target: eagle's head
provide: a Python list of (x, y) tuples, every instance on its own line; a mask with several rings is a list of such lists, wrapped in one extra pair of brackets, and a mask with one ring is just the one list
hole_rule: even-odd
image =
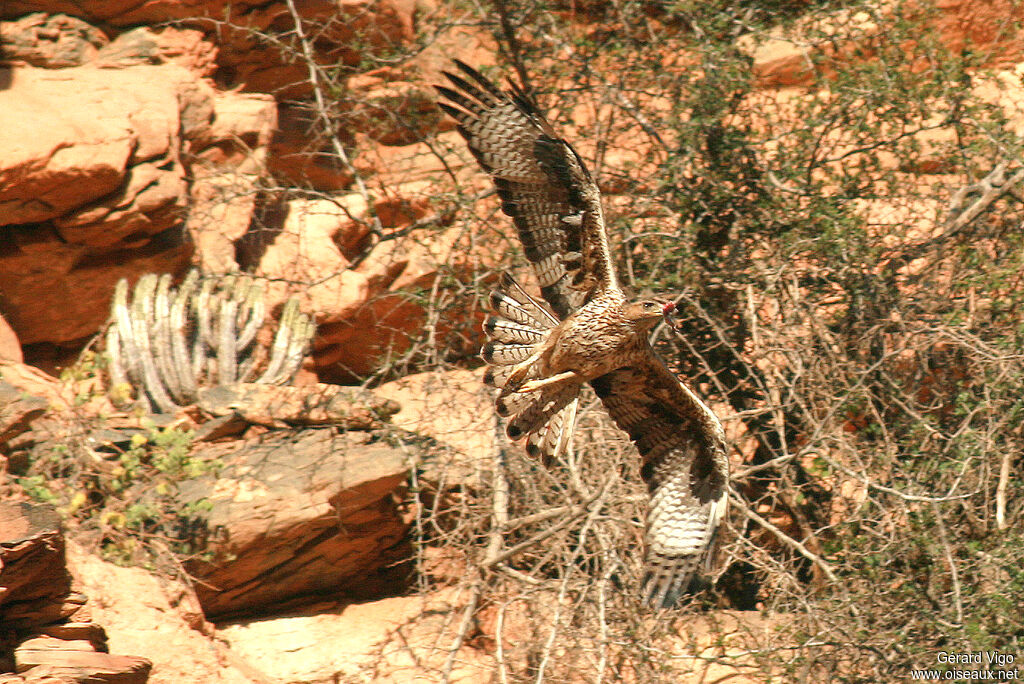
[(652, 298), (631, 303), (626, 306), (625, 312), (628, 319), (641, 330), (645, 332), (652, 329), (663, 320), (674, 328), (675, 324), (673, 316), (676, 309), (675, 303), (671, 300), (663, 298)]

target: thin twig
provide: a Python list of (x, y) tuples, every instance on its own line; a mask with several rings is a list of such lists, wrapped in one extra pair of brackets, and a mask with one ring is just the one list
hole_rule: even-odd
[(313, 54), (313, 48), (305, 33), (300, 15), (293, 0), (286, 1), (302, 51), (303, 59), (307, 68), (308, 78), (313, 93), (316, 106), (316, 115), (323, 132), (328, 138), (335, 154), (345, 167), (352, 175), (358, 191), (365, 203), (370, 213), (371, 231), (378, 235), (383, 233), (379, 218), (373, 212), (373, 201), (363, 179), (352, 163), (339, 137), (333, 133), (335, 127), (329, 115), (317, 63)]
[(730, 499), (746, 516), (774, 534), (781, 541), (792, 548), (817, 565), (831, 582), (836, 583), (838, 579), (827, 562), (819, 556), (810, 551), (804, 544), (788, 535), (780, 529), (762, 517), (750, 508), (743, 499), (730, 489)]
[(1012, 454), (1011, 450), (1005, 449), (1002, 455), (998, 482), (996, 489), (996, 512), (995, 514), (997, 527), (1000, 531), (1006, 529), (1008, 525), (1006, 521), (1007, 492)]
[[(464, 642), (474, 621), (473, 619), (483, 594), (485, 583), (484, 570), (492, 566), (500, 560), (503, 537), (502, 531), (508, 520), (508, 505), (509, 487), (504, 451), (499, 440), (495, 440), (495, 445), (492, 451), (492, 495), (491, 526), (488, 535), (488, 543), (482, 561), (478, 564), (470, 592), (470, 598), (463, 612), (461, 621), (442, 668), (442, 682), (448, 682), (458, 653)], [(495, 416), (491, 428), (493, 432), (498, 433), (497, 420)]]
[[(1007, 162), (1000, 163), (987, 175), (975, 184), (962, 187), (956, 192), (950, 202), (943, 232), (938, 235), (906, 248), (899, 254), (889, 259), (881, 268), (881, 272), (890, 272), (920, 256), (926, 251), (947, 241), (961, 232), (985, 212), (1001, 197), (1007, 194), (1013, 194), (1017, 185), (1024, 181), (1024, 169), (1019, 169), (1008, 180), (1005, 176)], [(980, 195), (974, 202), (965, 208), (962, 206), (972, 192)]]
[(958, 483), (954, 483), (949, 492), (943, 496), (928, 496), (909, 494), (874, 482), (865, 475), (856, 472), (823, 453), (819, 453), (818, 457), (833, 467), (856, 479), (872, 489), (896, 496), (906, 501), (936, 503), (969, 498), (978, 492), (972, 492), (961, 494), (952, 494)]
[(536, 684), (541, 684), (544, 680), (544, 672), (549, 661), (555, 639), (558, 633), (562, 609), (568, 588), (569, 580), (577, 566), (575, 559), (579, 557), (585, 545), (585, 540), (597, 516), (604, 506), (604, 502), (614, 478), (609, 478), (602, 487), (598, 496), (577, 536), (577, 543), (572, 555), (572, 562), (568, 563), (565, 568), (555, 607), (547, 640), (545, 644), (544, 655), (537, 669)]
[(958, 569), (953, 557), (947, 533), (940, 509), (937, 503), (931, 503), (938, 531), (940, 540), (943, 546), (945, 559), (950, 569), (951, 578), (953, 587), (954, 601), (957, 617), (956, 627), (962, 626), (964, 621), (963, 607)]

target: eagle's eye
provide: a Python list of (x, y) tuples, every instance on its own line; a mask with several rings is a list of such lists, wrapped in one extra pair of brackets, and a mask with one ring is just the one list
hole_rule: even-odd
[(657, 311), (659, 307), (657, 303), (648, 301), (649, 302), (644, 302), (644, 309), (647, 311)]

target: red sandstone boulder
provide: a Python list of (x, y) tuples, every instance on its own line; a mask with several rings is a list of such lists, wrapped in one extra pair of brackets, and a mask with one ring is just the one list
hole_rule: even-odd
[(0, 502), (0, 623), (3, 639), (0, 643), (0, 679), (4, 679), (4, 670), (17, 672), (29, 681), (81, 682), (145, 684), (152, 664), (144, 658), (109, 654), (104, 629), (91, 621), (83, 607), (88, 599), (72, 587), (72, 578), (65, 566), (65, 543), (58, 513), (50, 507), (26, 503)]
[(190, 190), (190, 205), (186, 225), (195, 246), (198, 265), (206, 273), (227, 273), (238, 269), (236, 244), (250, 229), (253, 222), (261, 178), (264, 173), (269, 142), (277, 124), (277, 110), (273, 99), (266, 94), (217, 93), (214, 99), (215, 116), (209, 129), (193, 143), (198, 152), (192, 167), (192, 184)]
[(10, 362), (21, 363), (23, 360), (23, 356), (20, 343), (16, 335), (4, 318), (0, 315), (0, 362)]
[(178, 486), (182, 506), (201, 500), (208, 502), (206, 550), (213, 555), (210, 561), (196, 559), (188, 563), (189, 572), (197, 579), (196, 592), (207, 618), (215, 620), (242, 614), (282, 613), (290, 602), (308, 602), (313, 594), (338, 594), (364, 598), (388, 591), (400, 591), (409, 568), (403, 567), (410, 555), (405, 538), (409, 522), (398, 504), (408, 475), (407, 453), (363, 432), (336, 432), (328, 428), (280, 432), (247, 441), (200, 446), (201, 454), (219, 456), (226, 464), (218, 475), (187, 481)]
[(100, 48), (108, 44), (109, 40), (101, 30), (75, 17), (61, 14), (52, 15), (38, 12), (7, 22), (0, 22), (0, 43), (3, 47), (0, 58), (3, 62), (14, 63), (21, 62), (35, 66), (49, 68), (57, 68), (82, 65), (95, 58)]
[(13, 68), (10, 87), (0, 91), (0, 187), (0, 225), (7, 225), (6, 249), (0, 255), (0, 282), (4, 313), (23, 344), (72, 341), (94, 332), (106, 317), (113, 286), (119, 278), (147, 271), (175, 271), (185, 267), (191, 250), (175, 225), (187, 205), (186, 169), (181, 160), (183, 144), (206, 129), (213, 114), (211, 89), (178, 66), (166, 65), (107, 70), (84, 67), (56, 70)]

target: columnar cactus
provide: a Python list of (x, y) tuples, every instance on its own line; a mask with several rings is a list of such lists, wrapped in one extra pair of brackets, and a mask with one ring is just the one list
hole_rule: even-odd
[(293, 378), (315, 332), (315, 325), (308, 315), (300, 311), (297, 299), (291, 298), (285, 304), (273, 343), (269, 350), (255, 342), (266, 315), (262, 282), (248, 275), (229, 275), (203, 278), (193, 269), (177, 290), (171, 287), (171, 275), (147, 274), (138, 279), (130, 303), (128, 281), (123, 279), (117, 283), (111, 307), (111, 320), (106, 333), (106, 350), (110, 360), (109, 373), (111, 388), (128, 386), (138, 390), (139, 399), (147, 403), (150, 410), (166, 412), (193, 402), (199, 387), (242, 382), (285, 384)]

